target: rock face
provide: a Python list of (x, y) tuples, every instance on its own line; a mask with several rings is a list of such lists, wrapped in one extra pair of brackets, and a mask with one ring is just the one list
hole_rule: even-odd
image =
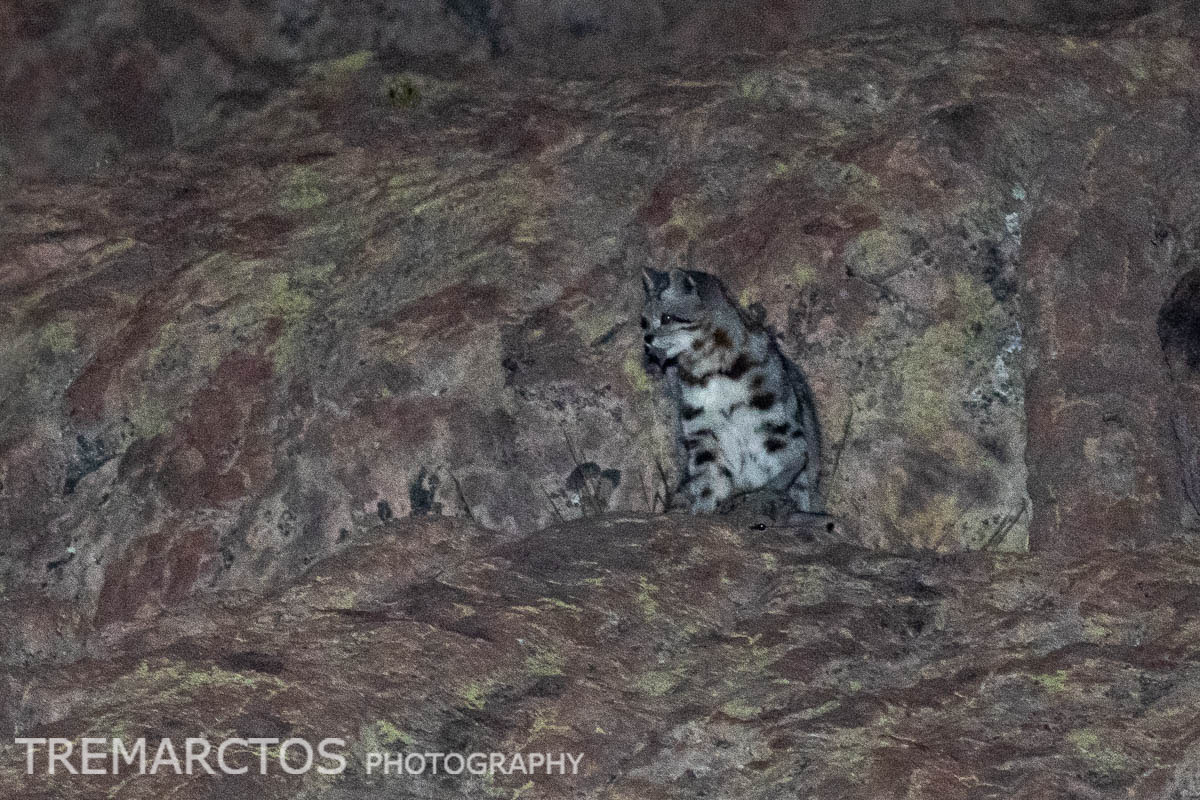
[(13, 532), (3, 563), (5, 585), (41, 587), (110, 621), (200, 588), (269, 585), (394, 516), (447, 513), (512, 533), (603, 510), (657, 511), (674, 481), (668, 407), (641, 365), (636, 326), (639, 269), (678, 263), (691, 246), (697, 266), (718, 273), (746, 304), (761, 302), (786, 351), (810, 374), (825, 435), (827, 504), (869, 545), (1025, 549), (1029, 540), (1064, 551), (1165, 535), (1188, 518), (1157, 322), (1196, 242), (1194, 24), (1168, 12), (1095, 40), (989, 30), (936, 34), (913, 30), (859, 34), (774, 58), (708, 67), (685, 78), (640, 77), (593, 83), (482, 74), (455, 81), (386, 70), (366, 56), (319, 63), (301, 83), (242, 121), (228, 144), (198, 153), (128, 162), (83, 183), (21, 182), (8, 195), (3, 233), (3, 421), (0, 523)]
[(522, 64), (561, 74), (596, 76), (646, 67), (678, 66), (743, 50), (776, 51), (810, 38), (885, 18), (900, 20), (938, 19), (1093, 27), (1165, 6), (1165, 0), (1012, 0), (957, 2), (942, 0), (759, 0), (738, 4), (735, 14), (723, 0), (682, 3), (659, 0), (408, 0), (388, 3), (365, 0), (215, 0), (198, 4), (168, 0), (92, 0), (8, 0), (0, 13), (0, 174), (85, 174), (130, 150), (159, 149), (221, 139), (228, 120), (262, 104), (296, 69), (316, 60), (369, 50), (396, 64)]
[[(592, 517), (505, 541), (460, 520), (397, 518), (268, 598), (231, 596), (187, 603), (115, 643), (94, 642), (96, 659), (7, 677), (0, 726), (36, 736), (149, 738), (153, 750), (162, 738), (250, 736), (345, 740), (343, 774), (287, 776), (273, 760), (269, 775), (49, 776), (41, 761), (27, 778), (22, 750), (0, 762), (0, 792), (11, 798), (101, 797), (118, 786), (121, 798), (429, 798), (433, 797), (778, 798), (1185, 798), (1194, 796), (1198, 765), (1194, 709), (1200, 684), (1195, 665), (1198, 614), (1193, 586), (1200, 553), (1184, 545), (1137, 554), (1108, 552), (1065, 563), (1038, 557), (984, 554), (902, 557), (848, 547), (805, 544), (793, 532), (759, 531), (721, 519), (609, 515)], [(578, 776), (368, 775), (367, 752), (581, 752)]]
[[(780, 52), (708, 60), (686, 69), (575, 80), (515, 70), (413, 69), (367, 51), (318, 62), (212, 126), (209, 144), (129, 156), (78, 180), (11, 180), (0, 203), (0, 622), (4, 676), (0, 722), (13, 731), (190, 730), (215, 706), (232, 727), (296, 731), (328, 718), (356, 742), (483, 743), (563, 740), (597, 754), (581, 790), (630, 796), (768, 793), (776, 785), (826, 798), (904, 784), (909, 796), (1084, 796), (1189, 797), (1198, 775), (1184, 708), (1191, 690), (1190, 536), (1198, 520), (1196, 260), (1200, 214), (1200, 20), (1182, 6), (1102, 30), (1068, 35), (1007, 28), (876, 28)], [(668, 403), (640, 361), (640, 269), (681, 264), (689, 252), (777, 330), (783, 350), (808, 373), (824, 430), (827, 503), (835, 530), (813, 529), (832, 549), (710, 519), (661, 518), (674, 479)], [(390, 797), (394, 787), (353, 782), (260, 790)], [(885, 556), (919, 551), (1044, 550), (1030, 555)], [(168, 145), (153, 114), (129, 131)]]

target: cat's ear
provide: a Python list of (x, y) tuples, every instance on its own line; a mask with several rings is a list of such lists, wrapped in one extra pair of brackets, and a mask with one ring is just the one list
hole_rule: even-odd
[(672, 269), (670, 273), (670, 279), (671, 285), (676, 287), (687, 293), (695, 293), (697, 288), (694, 280), (688, 273), (678, 269)]
[(643, 268), (642, 273), (642, 281), (644, 292), (648, 297), (654, 293), (655, 281), (653, 271), (647, 268)]

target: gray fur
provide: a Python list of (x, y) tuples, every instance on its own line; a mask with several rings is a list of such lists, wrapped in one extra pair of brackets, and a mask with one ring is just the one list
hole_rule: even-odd
[(643, 274), (644, 303), (642, 325), (647, 358), (662, 368), (676, 409), (680, 485), (678, 494), (693, 512), (729, 511), (742, 499), (771, 497), (770, 505), (778, 507), (780, 498), (798, 512), (819, 512), (820, 434), (811, 392), (803, 373), (781, 353), (770, 331), (738, 310), (716, 277), (703, 272), (675, 270), (665, 272), (646, 270)]

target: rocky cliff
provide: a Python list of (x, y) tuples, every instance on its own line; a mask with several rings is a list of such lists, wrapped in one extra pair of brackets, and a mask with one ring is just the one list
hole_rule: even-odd
[[(423, 743), (560, 735), (594, 753), (587, 796), (734, 795), (781, 785), (823, 796), (869, 796), (904, 779), (911, 798), (959, 790), (965, 796), (1192, 796), (1183, 754), (1194, 737), (1177, 717), (1190, 690), (1188, 569), (1200, 495), (1198, 281), (1200, 24), (1191, 8), (1179, 7), (1075, 33), (1003, 26), (877, 27), (770, 53), (739, 52), (664, 69), (567, 78), (503, 65), (412, 68), (371, 49), (314, 62), (185, 147), (168, 139), (89, 168), (84, 178), (10, 178), (0, 214), (0, 518), (5, 730), (183, 729), (214, 703), (230, 703), (219, 725), (303, 729), (321, 715), (360, 740), (383, 722)], [(641, 267), (678, 264), (689, 253), (765, 317), (811, 380), (825, 436), (826, 492), (835, 527), (800, 545), (782, 531), (660, 516), (673, 477), (668, 408), (642, 363), (636, 319)], [(269, 791), (361, 794), (369, 786), (288, 784)], [(120, 118), (150, 135), (155, 117)]]

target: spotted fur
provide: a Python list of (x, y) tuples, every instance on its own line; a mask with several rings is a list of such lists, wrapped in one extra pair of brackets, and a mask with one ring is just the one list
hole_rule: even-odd
[(680, 476), (679, 492), (693, 512), (710, 512), (724, 508), (737, 497), (763, 489), (784, 493), (799, 511), (820, 511), (818, 488), (820, 438), (812, 398), (806, 379), (797, 367), (783, 356), (769, 331), (747, 319), (729, 299), (718, 278), (703, 272), (674, 270), (666, 272), (648, 270), (643, 273), (645, 300), (641, 322), (647, 358), (662, 368), (677, 404)]

